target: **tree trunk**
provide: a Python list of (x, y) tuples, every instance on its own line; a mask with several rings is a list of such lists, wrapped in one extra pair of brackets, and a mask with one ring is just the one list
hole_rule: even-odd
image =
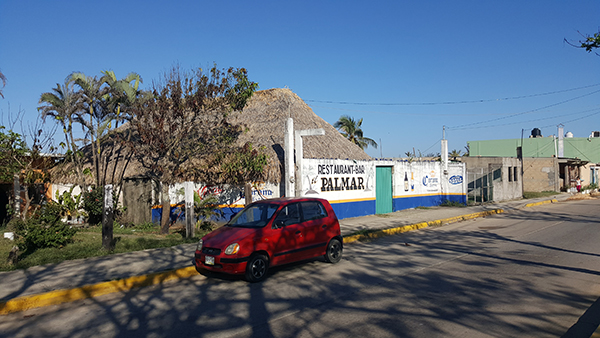
[(161, 182), (162, 187), (161, 200), (162, 205), (161, 226), (161, 234), (169, 234), (170, 216), (170, 206), (169, 189), (169, 185), (165, 183)]
[(94, 169), (95, 180), (96, 186), (100, 186), (99, 181), (99, 170), (98, 166), (99, 166), (96, 148), (94, 136), (93, 111), (93, 110), (91, 106), (90, 107), (90, 131), (89, 129), (90, 136), (92, 155), (92, 157)]
[(22, 220), (24, 220), (24, 222), (27, 218), (27, 213), (29, 209), (31, 203), (31, 199), (29, 196), (28, 190), (28, 186), (25, 186), (23, 190), (24, 190), (24, 196), (25, 202), (24, 209), (22, 213)]
[(250, 205), (248, 204), (252, 203), (252, 187), (251, 183), (246, 182), (244, 186), (245, 202), (245, 206)]
[[(101, 156), (101, 144), (100, 140), (101, 136), (99, 133), (96, 138), (96, 144), (97, 142), (96, 150), (97, 162), (98, 166), (97, 171), (98, 178), (97, 181), (99, 185), (103, 185), (105, 184), (105, 180), (103, 178), (103, 172), (104, 160)], [(99, 120), (96, 129), (98, 133), (100, 128), (100, 123)]]
[(70, 148), (74, 164), (76, 168), (77, 173), (80, 187), (82, 187), (83, 191), (87, 191), (87, 186), (85, 183), (85, 178), (83, 175), (83, 167), (81, 163), (81, 158), (78, 156), (73, 134), (72, 129), (72, 123), (70, 120), (69, 125)]

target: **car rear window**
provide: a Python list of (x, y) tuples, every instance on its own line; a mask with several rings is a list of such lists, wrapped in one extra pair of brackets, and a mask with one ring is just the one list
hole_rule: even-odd
[(300, 223), (300, 214), (299, 203), (294, 203), (286, 206), (282, 208), (282, 209), (277, 216), (274, 222), (275, 225), (280, 226), (285, 226)]
[(302, 202), (301, 204), (304, 220), (305, 221), (315, 220), (322, 218), (327, 217), (327, 213), (324, 207), (320, 202), (316, 201), (312, 201), (308, 202)]

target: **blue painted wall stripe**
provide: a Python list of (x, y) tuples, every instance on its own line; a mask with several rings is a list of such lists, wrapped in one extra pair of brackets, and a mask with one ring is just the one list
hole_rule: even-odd
[[(450, 194), (452, 195), (432, 195), (411, 197), (393, 198), (393, 211), (397, 211), (407, 209), (419, 207), (437, 206), (441, 204), (445, 201), (456, 202), (466, 204), (467, 200), (465, 195)], [(371, 215), (376, 213), (376, 200), (362, 200), (358, 201), (336, 203), (332, 201), (331, 205), (339, 219)], [(227, 207), (222, 209), (224, 217), (220, 220), (228, 220), (234, 214), (243, 209), (241, 208), (231, 208)], [(186, 216), (179, 214), (178, 208), (171, 208), (171, 220), (177, 219), (178, 221), (183, 222)], [(152, 210), (152, 219), (153, 223), (160, 223), (162, 209), (156, 208)]]

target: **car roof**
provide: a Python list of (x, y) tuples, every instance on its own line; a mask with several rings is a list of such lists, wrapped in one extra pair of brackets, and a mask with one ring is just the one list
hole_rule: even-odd
[(282, 198), (278, 198), (261, 200), (252, 202), (256, 204), (260, 203), (281, 204), (288, 204), (293, 202), (314, 201), (327, 202), (327, 200), (321, 198), (307, 197), (280, 197)]

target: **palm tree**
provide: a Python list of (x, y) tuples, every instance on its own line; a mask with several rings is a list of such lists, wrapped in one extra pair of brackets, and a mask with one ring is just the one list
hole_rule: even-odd
[(456, 162), (456, 158), (461, 156), (461, 152), (460, 150), (456, 151), (458, 150), (453, 150), (449, 153), (449, 157), (452, 157), (454, 162), (455, 160)]
[(126, 121), (131, 118), (127, 111), (136, 101), (141, 94), (139, 87), (140, 83), (143, 83), (140, 75), (134, 72), (129, 73), (125, 78), (118, 80), (114, 72), (112, 71), (102, 71), (103, 76), (102, 76), (101, 81), (107, 84), (109, 92), (105, 94), (105, 98), (108, 102), (110, 113), (110, 119), (115, 121), (115, 128), (117, 128), (120, 122)]
[[(6, 84), (6, 78), (4, 74), (0, 71), (0, 80), (2, 83), (2, 89)], [(0, 88), (0, 97), (4, 98), (2, 90)]]
[(106, 103), (103, 99), (108, 91), (103, 87), (104, 81), (95, 77), (86, 76), (83, 72), (74, 72), (67, 79), (71, 82), (77, 84), (80, 88), (79, 92), (82, 96), (85, 108), (80, 111), (80, 115), (78, 121), (82, 126), (86, 134), (90, 139), (92, 154), (92, 160), (95, 171), (94, 173), (96, 186), (102, 186), (100, 179), (104, 176), (100, 173), (102, 167), (101, 159), (101, 145), (100, 138), (106, 133), (108, 124), (107, 117), (108, 113), (106, 107)]
[(85, 188), (85, 182), (83, 176), (83, 169), (80, 156), (76, 156), (78, 147), (73, 134), (73, 123), (82, 106), (79, 94), (73, 90), (73, 87), (67, 78), (64, 85), (57, 83), (55, 88), (50, 92), (43, 93), (40, 97), (38, 111), (41, 112), (41, 116), (44, 121), (49, 116), (53, 117), (62, 128), (65, 135), (65, 145), (67, 148), (67, 157), (70, 157), (75, 165), (80, 185)]
[(362, 149), (371, 146), (377, 149), (377, 143), (372, 139), (363, 136), (363, 132), (361, 127), (363, 120), (362, 118), (358, 121), (351, 117), (346, 115), (342, 115), (339, 119), (333, 126), (340, 131), (343, 136), (355, 144), (356, 144)]

